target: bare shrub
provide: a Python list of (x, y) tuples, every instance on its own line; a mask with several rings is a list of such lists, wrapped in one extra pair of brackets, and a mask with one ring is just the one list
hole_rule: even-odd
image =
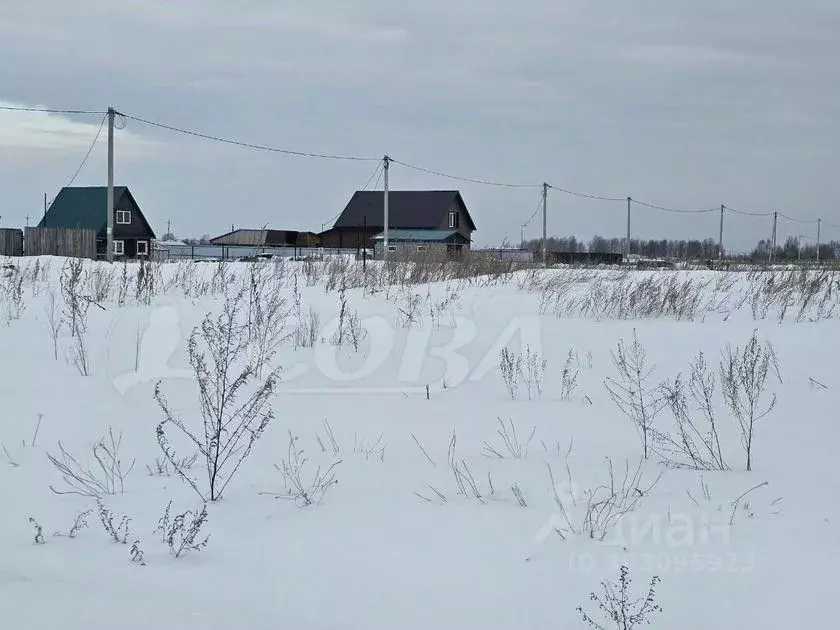
[(85, 279), (85, 283), (87, 291), (94, 301), (99, 303), (104, 302), (110, 299), (113, 288), (114, 282), (112, 267), (99, 264), (95, 264), (89, 268)]
[(129, 274), (129, 266), (127, 261), (124, 261), (121, 268), (118, 285), (117, 298), (118, 306), (122, 307), (125, 306), (131, 282), (131, 277)]
[[(459, 494), (466, 498), (473, 498), (482, 504), (486, 503), (484, 493), (472, 472), (470, 465), (465, 459), (458, 459), (456, 455), (457, 439), (457, 434), (453, 430), (453, 434), (449, 444), (447, 461)], [(493, 494), (492, 485), (489, 493)]]
[(63, 268), (60, 278), (60, 288), (64, 304), (63, 319), (72, 337), (72, 345), (69, 352), (73, 363), (81, 375), (86, 376), (90, 373), (89, 359), (86, 340), (88, 311), (92, 300), (82, 292), (84, 280), (84, 261), (80, 259), (68, 259)]
[(46, 540), (43, 534), (43, 528), (38, 521), (36, 521), (33, 517), (29, 517), (28, 522), (33, 525), (34, 533), (34, 544), (45, 544)]
[(544, 377), (547, 361), (531, 350), (530, 346), (526, 346), (524, 353), (514, 354), (507, 346), (500, 351), (499, 360), (499, 369), (507, 390), (512, 400), (519, 398), (520, 384), (524, 385), (529, 400), (541, 396), (543, 388)]
[[(724, 457), (721, 446), (719, 425), (716, 416), (714, 403), (716, 388), (715, 371), (706, 363), (704, 355), (701, 351), (690, 365), (690, 372), (687, 384), (679, 374), (672, 383), (666, 382), (662, 386), (665, 402), (670, 409), (677, 423), (677, 431), (675, 435), (660, 431), (655, 432), (656, 450), (664, 459), (665, 463), (671, 466), (699, 470), (730, 470)], [(699, 418), (694, 414), (699, 411)]]
[(544, 375), (547, 364), (547, 361), (540, 355), (532, 351), (530, 347), (526, 345), (525, 352), (523, 356), (521, 374), (525, 384), (529, 400), (542, 395)]
[(423, 300), (422, 296), (407, 288), (406, 288), (400, 292), (399, 301), (397, 307), (397, 320), (400, 326), (406, 328), (410, 328), (414, 326), (422, 326), (423, 322), (422, 308)]
[(774, 356), (767, 344), (761, 344), (755, 330), (743, 349), (727, 347), (720, 365), (723, 396), (729, 408), (738, 421), (742, 444), (746, 458), (746, 471), (752, 471), (752, 453), (755, 424), (766, 416), (774, 409), (776, 402), (776, 394), (766, 393), (768, 372)]
[(561, 378), (561, 400), (570, 400), (578, 385), (578, 379), (580, 371), (578, 357), (574, 349), (570, 349), (563, 367)]
[(332, 338), (332, 343), (337, 346), (350, 345), (358, 352), (362, 341), (366, 338), (367, 332), (361, 323), (358, 313), (350, 308), (346, 293), (347, 289), (346, 285), (342, 284), (339, 290), (339, 310), (337, 326)]
[(570, 469), (567, 463), (567, 472), (569, 476), (568, 494), (572, 496), (564, 501), (557, 489), (556, 480), (550, 465), (548, 467), (554, 498), (560, 510), (562, 521), (555, 524), (554, 531), (564, 540), (573, 535), (583, 535), (600, 542), (607, 537), (626, 515), (636, 510), (642, 500), (658, 483), (661, 478), (661, 474), (643, 490), (642, 459), (635, 468), (631, 469), (629, 463), (625, 461), (625, 472), (620, 482), (616, 479), (612, 460), (607, 458), (608, 482), (591, 489), (585, 490), (580, 498), (574, 495)]
[(641, 439), (644, 459), (648, 458), (652, 444), (654, 419), (664, 408), (665, 404), (659, 387), (650, 383), (654, 367), (648, 365), (646, 353), (634, 329), (633, 342), (628, 349), (623, 340), (619, 341), (616, 351), (612, 353), (613, 362), (618, 374), (617, 379), (609, 378), (605, 379), (604, 384), (612, 399), (623, 413), (634, 423)]
[(528, 506), (525, 496), (521, 488), (517, 482), (514, 482), (511, 486), (511, 490), (518, 505), (524, 508)]
[(533, 427), (526, 441), (522, 442), (511, 419), (508, 419), (507, 425), (498, 417), (499, 428), (496, 432), (499, 438), (500, 445), (491, 444), (485, 441), (482, 447), (482, 456), (501, 460), (506, 458), (521, 459), (527, 458), (529, 446), (536, 432), (536, 426)]
[(518, 399), (519, 390), (519, 375), (521, 368), (521, 357), (515, 354), (506, 347), (500, 351), (499, 362), (499, 367), (502, 378), (512, 400)]
[(113, 541), (122, 544), (127, 544), (130, 531), (130, 518), (123, 514), (115, 525), (115, 520), (118, 515), (113, 512), (104, 505), (100, 498), (97, 498), (97, 506), (100, 521), (105, 532), (111, 537)]
[(92, 447), (91, 453), (96, 465), (93, 469), (88, 465), (83, 465), (58, 442), (59, 456), (47, 455), (48, 459), (59, 472), (68, 489), (59, 491), (50, 484), (49, 488), (56, 494), (75, 494), (83, 496), (97, 497), (124, 493), (125, 480), (135, 467), (135, 459), (124, 469), (120, 451), (122, 443), (122, 433), (115, 435), (113, 429), (109, 427), (107, 434)]
[(140, 304), (149, 305), (157, 294), (159, 282), (157, 277), (158, 267), (150, 261), (146, 260), (141, 260), (137, 268), (137, 272), (135, 278), (135, 299)]
[(354, 434), (354, 453), (362, 455), (367, 460), (374, 459), (380, 462), (384, 462), (385, 453), (387, 448), (387, 444), (383, 443), (383, 434), (380, 433), (374, 441), (370, 443), (366, 440), (360, 438)]
[(281, 287), (276, 283), (283, 278), (268, 273), (267, 267), (261, 264), (253, 263), (248, 266), (247, 285), (248, 298), (247, 319), (248, 339), (251, 349), (253, 363), (256, 367), (256, 378), (262, 378), (264, 369), (275, 355), (279, 346), (290, 337), (286, 323), (291, 311), (281, 293)]
[(71, 538), (75, 538), (81, 530), (88, 527), (87, 517), (91, 514), (92, 510), (86, 510), (81, 512), (80, 512), (75, 516), (73, 524), (67, 533), (67, 537)]
[(293, 288), (293, 303), (292, 312), (296, 322), (296, 326), (293, 332), (294, 348), (311, 348), (316, 345), (320, 331), (320, 320), (316, 311), (311, 306), (305, 314), (303, 308), (302, 298), (297, 281), (297, 276), (295, 276)]
[(187, 471), (191, 470), (197, 461), (200, 454), (197, 452), (191, 455), (181, 458), (177, 458), (174, 465), (170, 464), (169, 460), (164, 457), (156, 457), (152, 465), (146, 465), (146, 470), (149, 476), (170, 476), (178, 470)]
[(146, 566), (144, 558), (144, 552), (140, 545), (140, 539), (134, 541), (129, 551), (129, 556), (130, 562), (137, 564), (141, 566)]
[(336, 476), (336, 469), (343, 461), (337, 460), (324, 469), (317, 465), (315, 472), (310, 477), (307, 471), (308, 460), (305, 455), (303, 448), (298, 446), (298, 438), (289, 431), (287, 457), (281, 461), (280, 465), (274, 467), (281, 473), (286, 492), (282, 496), (272, 493), (275, 497), (293, 500), (298, 507), (306, 507), (320, 504), (327, 492), (338, 483)]
[[(655, 615), (662, 612), (662, 608), (656, 601), (656, 594), (655, 589), (660, 580), (658, 576), (651, 577), (647, 594), (643, 597), (634, 599), (630, 591), (631, 587), (630, 569), (623, 564), (619, 570), (619, 583), (616, 584), (606, 580), (602, 582), (603, 594), (591, 593), (590, 599), (597, 607), (606, 624), (619, 630), (630, 630), (642, 625), (650, 625)], [(585, 623), (595, 630), (607, 630), (604, 625), (594, 620), (590, 613), (580, 605), (577, 609)]]
[[(256, 378), (256, 366), (248, 360), (248, 330), (236, 318), (243, 297), (241, 292), (226, 298), (223, 312), (216, 319), (207, 314), (199, 328), (193, 331), (188, 342), (189, 361), (196, 378), (202, 423), (200, 428), (193, 428), (172, 413), (158, 383), (154, 394), (165, 418), (156, 429), (157, 439), (163, 454), (175, 471), (205, 502), (218, 500), (274, 416), (269, 404), (279, 379), (279, 368), (270, 371), (261, 378)], [(170, 425), (191, 442), (204, 461), (207, 475), (207, 487), (203, 491), (185, 471), (176, 467), (179, 459), (167, 436), (166, 429)]]
[(336, 457), (340, 455), (340, 447), (330, 424), (326, 418), (322, 422), (325, 432), (325, 436), (322, 440), (321, 434), (316, 433), (316, 439), (322, 452), (329, 452)]
[(58, 306), (56, 299), (56, 295), (54, 291), (50, 290), (47, 297), (47, 304), (45, 308), (46, 315), (53, 347), (54, 359), (58, 361), (58, 338), (60, 334), (62, 326), (62, 321)]
[(154, 533), (160, 533), (162, 542), (166, 544), (175, 558), (179, 558), (187, 553), (200, 551), (208, 545), (209, 536), (202, 537), (202, 531), (208, 520), (207, 505), (203, 504), (201, 510), (197, 512), (187, 511), (171, 516), (172, 501), (170, 500), (165, 509)]
[(3, 297), (6, 304), (6, 320), (10, 322), (21, 318), (25, 309), (24, 291), (23, 288), (25, 277), (16, 265), (8, 265), (8, 272), (4, 274), (3, 281), (0, 285), (0, 297)]

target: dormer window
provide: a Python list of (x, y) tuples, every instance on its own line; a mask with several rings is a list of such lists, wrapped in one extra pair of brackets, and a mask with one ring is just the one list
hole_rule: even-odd
[(131, 210), (117, 210), (115, 214), (116, 214), (116, 223), (119, 224), (126, 225), (131, 224)]

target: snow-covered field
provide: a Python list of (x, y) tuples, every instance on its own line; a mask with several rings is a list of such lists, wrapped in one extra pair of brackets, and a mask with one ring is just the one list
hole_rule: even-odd
[[(70, 264), (61, 258), (8, 259), (0, 264), (0, 606), (3, 628), (96, 630), (142, 628), (275, 629), (586, 628), (578, 605), (606, 628), (623, 627), (603, 620), (589, 593), (602, 594), (601, 580), (617, 581), (621, 564), (630, 567), (632, 598), (645, 597), (651, 577), (659, 576), (651, 627), (689, 629), (831, 628), (840, 556), (838, 341), (840, 334), (840, 276), (827, 272), (715, 273), (711, 272), (523, 271), (474, 276), (438, 267), (423, 271), (351, 263), (169, 264), (146, 267), (84, 263), (74, 289)], [(206, 336), (196, 335), (193, 356), (206, 359), (208, 403), (202, 408), (187, 340), (208, 315), (215, 322), (228, 304), (239, 318), (231, 336), (243, 345), (227, 373), (230, 382), (247, 366), (263, 362), (222, 415), (238, 414), (217, 440), (205, 437), (202, 420), (219, 401)], [(715, 384), (709, 406), (719, 436), (708, 439), (709, 424), (689, 395), (686, 414), (699, 426), (693, 444), (720, 442), (720, 451), (700, 453), (705, 466), (666, 451), (663, 435), (678, 436), (678, 424), (658, 385), (681, 376), (685, 386), (699, 351)], [(728, 350), (742, 353), (756, 330), (754, 350), (767, 368), (757, 414), (777, 404), (755, 423), (749, 473), (737, 418), (724, 399), (720, 364)], [(209, 497), (206, 457), (182, 464), (200, 449), (213, 454), (216, 445), (227, 455), (220, 479), (243, 459), (218, 501), (210, 502), (197, 542), (209, 535), (206, 546), (175, 556), (156, 527), (171, 500), (170, 517), (189, 511), (187, 527)], [(631, 354), (635, 334), (651, 371), (645, 390), (654, 411), (645, 461), (641, 432), (612, 399), (622, 385), (615, 361), (619, 342)], [(223, 450), (232, 439), (248, 446), (254, 425), (237, 432), (238, 420), (253, 412), (258, 423), (269, 408), (274, 415), (250, 452)], [(70, 485), (47, 456), (93, 473), (86, 485)], [(279, 379), (263, 406), (240, 407), (279, 368)], [(118, 440), (123, 482), (107, 471), (111, 436)], [(510, 394), (499, 360), (504, 349), (512, 364), (522, 361)], [(126, 516), (129, 531), (108, 535), (98, 513), (111, 511), (115, 530)], [(181, 479), (163, 454), (161, 442), (173, 449), (188, 479)], [(168, 422), (155, 396), (156, 384), (172, 415)], [(88, 510), (87, 523), (70, 534), (77, 516)], [(199, 439), (191, 444), (177, 422)]]

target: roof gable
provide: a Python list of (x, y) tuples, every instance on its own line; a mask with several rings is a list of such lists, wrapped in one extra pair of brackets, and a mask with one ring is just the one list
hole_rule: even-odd
[[(43, 219), (39, 222), (38, 227), (55, 227), (93, 229), (98, 233), (104, 232), (107, 226), (107, 187), (103, 186), (95, 187), (64, 187), (53, 201)], [(114, 201), (115, 207), (126, 195), (148, 231), (154, 239), (154, 233), (130, 191), (126, 186), (114, 186)]]
[[(456, 201), (463, 210), (471, 231), (476, 229), (459, 191), (413, 190), (415, 191), (389, 191), (389, 227), (405, 229), (436, 229), (444, 222), (447, 213)], [(357, 191), (353, 196), (335, 223), (334, 228), (357, 228), (365, 224), (371, 227), (384, 227), (384, 191)]]

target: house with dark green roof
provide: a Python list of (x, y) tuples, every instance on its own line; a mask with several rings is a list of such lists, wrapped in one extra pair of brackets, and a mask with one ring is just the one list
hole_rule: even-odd
[[(97, 187), (64, 187), (49, 207), (38, 227), (44, 228), (78, 228), (95, 230), (97, 235), (97, 256), (105, 257), (107, 241), (107, 186)], [(114, 201), (113, 242), (115, 259), (126, 258), (148, 257), (152, 249), (152, 241), (156, 239), (155, 234), (127, 186), (114, 186)]]

